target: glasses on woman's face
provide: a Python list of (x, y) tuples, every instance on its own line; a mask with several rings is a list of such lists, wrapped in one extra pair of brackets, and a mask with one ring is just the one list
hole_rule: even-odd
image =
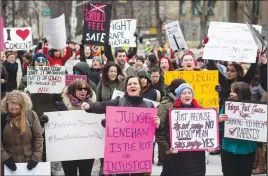
[(43, 57), (39, 57), (35, 60), (39, 63), (42, 62), (47, 62), (47, 59)]
[(89, 89), (87, 88), (79, 88), (76, 90), (80, 91), (84, 91), (82, 90), (86, 91)]

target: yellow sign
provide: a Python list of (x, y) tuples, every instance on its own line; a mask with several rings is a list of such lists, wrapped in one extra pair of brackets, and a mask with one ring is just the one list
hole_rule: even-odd
[(157, 33), (156, 28), (150, 28), (150, 34), (156, 34)]
[(193, 87), (194, 91), (195, 98), (203, 108), (219, 108), (219, 97), (218, 93), (215, 89), (216, 85), (218, 85), (218, 71), (210, 71), (207, 70), (203, 71), (166, 71), (164, 76), (166, 85), (170, 85), (170, 84), (173, 80), (178, 78), (183, 79), (189, 84)]

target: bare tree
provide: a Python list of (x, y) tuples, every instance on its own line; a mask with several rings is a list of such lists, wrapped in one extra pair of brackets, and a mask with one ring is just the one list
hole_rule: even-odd
[(241, 10), (246, 17), (246, 21), (248, 21), (253, 24), (257, 24), (258, 20), (259, 4), (259, 0), (250, 0), (252, 1), (247, 1), (235, 2), (239, 4), (238, 5), (239, 10)]
[(162, 32), (162, 28), (163, 24), (166, 20), (166, 16), (165, 15), (163, 19), (161, 19), (160, 14), (160, 7), (159, 0), (155, 0), (154, 6), (155, 6), (156, 21), (156, 25), (157, 37), (160, 47), (163, 43), (162, 34), (163, 36)]

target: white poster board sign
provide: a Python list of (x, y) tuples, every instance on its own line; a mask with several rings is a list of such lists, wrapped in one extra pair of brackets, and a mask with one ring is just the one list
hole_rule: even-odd
[[(114, 91), (111, 99), (114, 99), (119, 96), (120, 97), (122, 97), (120, 98), (124, 97), (125, 93), (121, 91), (115, 89)], [(152, 102), (155, 108), (159, 106), (158, 105), (161, 103), (154, 101), (144, 98), (144, 100)]]
[(267, 142), (267, 125), (264, 124), (267, 120), (267, 104), (253, 103), (233, 101), (225, 101), (225, 112), (224, 114), (228, 115), (228, 120), (223, 123), (225, 123), (224, 128), (224, 137), (245, 140), (263, 142)]
[[(170, 46), (174, 52), (175, 51), (178, 50), (178, 51), (184, 49), (184, 50), (188, 49), (187, 45), (186, 43), (182, 32), (178, 21), (173, 21), (173, 22), (166, 24), (166, 31)], [(177, 44), (175, 43), (177, 42)], [(176, 45), (178, 44), (178, 46)], [(179, 48), (177, 47), (179, 46)], [(176, 39), (176, 42), (175, 41)]]
[(73, 75), (73, 67), (79, 62), (81, 61), (79, 60), (74, 60), (68, 59), (65, 64), (66, 65), (64, 65), (68, 75)]
[(134, 34), (136, 30), (136, 20), (132, 19), (121, 19), (119, 20), (112, 20), (110, 24), (110, 27), (109, 40), (112, 47), (121, 47), (123, 46), (136, 47), (136, 41), (135, 43), (136, 38), (134, 35)]
[(47, 176), (51, 175), (51, 167), (49, 162), (39, 162), (36, 167), (31, 170), (28, 170), (27, 167), (27, 163), (16, 163), (17, 169), (16, 171), (12, 171), (6, 166), (4, 166), (4, 175), (7, 176)]
[[(258, 46), (256, 44), (251, 34), (249, 29), (246, 24), (237, 23), (215, 22), (210, 22), (208, 33), (209, 40), (204, 49), (203, 56), (204, 59), (217, 60), (237, 62), (254, 63), (256, 62), (256, 58)], [(255, 25), (254, 26), (261, 34), (262, 27), (263, 26)]]
[(56, 18), (52, 19), (45, 19), (44, 22), (44, 35), (46, 38), (48, 42), (53, 49), (62, 49), (66, 47), (66, 38), (67, 40), (66, 33), (65, 20), (65, 16), (63, 13), (62, 15)]
[(213, 148), (215, 149), (219, 147), (218, 121), (218, 115), (216, 109), (207, 109), (199, 108), (187, 109), (174, 109), (170, 110), (170, 131), (171, 147), (180, 151), (194, 151), (205, 150), (209, 148)]
[(101, 124), (101, 120), (105, 119), (105, 114), (98, 114), (88, 113), (82, 110), (74, 110), (72, 111), (68, 111), (48, 112), (44, 113), (49, 117), (49, 122), (45, 124), (46, 150), (47, 161), (57, 161), (80, 160), (85, 159), (104, 158), (104, 134), (105, 130)]
[(27, 67), (27, 87), (30, 93), (51, 93), (49, 94), (58, 93), (62, 93), (63, 90), (65, 86), (65, 79), (66, 75), (64, 66), (37, 66), (35, 67)]
[(24, 50), (29, 51), (32, 47), (32, 36), (31, 27), (22, 27), (20, 28), (4, 28), (4, 40), (5, 50), (8, 51), (15, 51)]

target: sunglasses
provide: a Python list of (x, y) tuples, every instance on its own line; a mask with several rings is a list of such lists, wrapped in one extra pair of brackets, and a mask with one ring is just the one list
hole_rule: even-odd
[(79, 88), (76, 90), (80, 91), (84, 91), (82, 90), (86, 91), (89, 89), (87, 88)]
[(41, 58), (36, 58), (36, 60), (38, 63), (43, 62), (47, 62), (47, 59), (43, 57)]

